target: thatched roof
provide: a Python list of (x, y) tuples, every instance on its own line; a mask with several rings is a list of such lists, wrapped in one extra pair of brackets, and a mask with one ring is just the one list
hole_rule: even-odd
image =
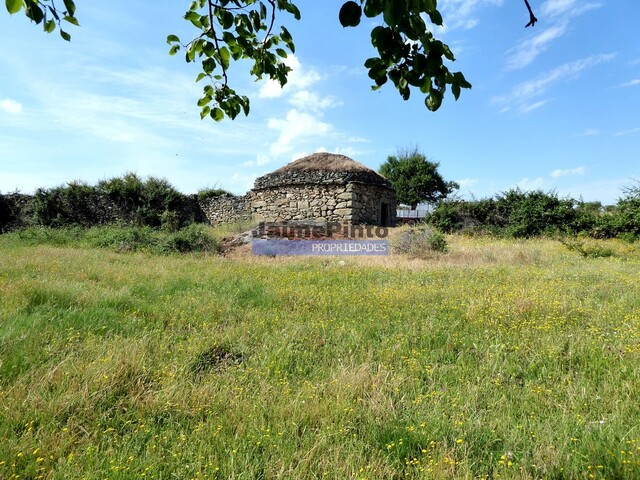
[(374, 171), (362, 164), (353, 160), (347, 156), (325, 152), (319, 152), (296, 160), (272, 172), (273, 174), (297, 171), (317, 171), (332, 172), (336, 171), (345, 172), (370, 172), (375, 173)]
[(320, 152), (296, 160), (268, 174), (256, 179), (254, 189), (266, 188), (289, 185), (314, 184), (343, 184), (354, 182), (390, 187), (390, 183), (387, 179), (368, 167), (343, 155), (324, 152)]

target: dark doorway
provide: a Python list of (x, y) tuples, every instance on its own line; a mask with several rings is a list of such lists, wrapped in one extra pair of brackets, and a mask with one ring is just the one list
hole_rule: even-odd
[(389, 204), (385, 203), (381, 203), (380, 225), (381, 226), (385, 227), (389, 226)]

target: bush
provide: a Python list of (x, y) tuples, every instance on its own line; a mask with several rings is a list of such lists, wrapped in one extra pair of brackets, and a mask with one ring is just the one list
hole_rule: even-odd
[(219, 249), (218, 240), (207, 231), (207, 226), (200, 224), (192, 224), (176, 232), (167, 238), (160, 247), (162, 251), (167, 253), (176, 252), (182, 253), (191, 252), (217, 252)]
[(577, 252), (582, 256), (586, 258), (605, 258), (613, 256), (614, 252), (612, 248), (606, 245), (599, 243), (595, 240), (588, 240), (577, 238), (559, 238), (560, 241), (568, 250)]
[(204, 225), (194, 224), (172, 233), (164, 232), (148, 226), (106, 226), (87, 228), (77, 226), (73, 227), (54, 228), (46, 227), (31, 227), (7, 235), (14, 235), (20, 242), (34, 245), (45, 244), (57, 246), (90, 247), (106, 248), (119, 252), (145, 252), (153, 254), (165, 254), (195, 252), (219, 252), (219, 245), (217, 239), (208, 232), (208, 227)]
[(96, 224), (97, 215), (98, 193), (95, 188), (82, 182), (71, 182), (65, 186), (61, 186), (49, 189), (38, 189), (35, 194), (33, 204), (33, 210), (36, 224), (47, 227), (61, 227), (77, 225), (82, 226), (90, 226)]
[(623, 189), (624, 197), (618, 200), (617, 207), (613, 217), (612, 222), (617, 234), (626, 233), (640, 238), (640, 180), (637, 184)]
[(197, 196), (198, 200), (202, 202), (209, 200), (209, 199), (227, 195), (231, 196), (233, 194), (223, 189), (211, 188), (205, 188), (198, 191)]
[(429, 226), (424, 225), (417, 227), (411, 228), (405, 231), (401, 232), (394, 246), (396, 252), (419, 258), (429, 258), (438, 253), (446, 253), (449, 249), (444, 235), (440, 232)]
[(144, 181), (134, 173), (127, 173), (122, 177), (114, 178), (99, 182), (97, 188), (99, 192), (109, 197), (130, 221), (139, 225), (158, 227), (163, 226), (163, 215), (170, 211), (175, 214), (172, 221), (176, 224), (176, 228), (189, 221), (181, 219), (179, 213), (186, 200), (186, 196), (175, 189), (167, 180), (149, 177)]
[(3, 233), (9, 230), (11, 224), (16, 221), (15, 217), (13, 205), (9, 198), (4, 195), (0, 193), (0, 233)]

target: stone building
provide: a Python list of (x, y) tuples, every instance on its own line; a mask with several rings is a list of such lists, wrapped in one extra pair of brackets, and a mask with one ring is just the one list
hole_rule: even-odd
[(256, 179), (253, 189), (243, 197), (214, 199), (203, 209), (211, 223), (221, 223), (221, 219), (231, 221), (235, 218), (270, 223), (290, 221), (321, 221), (392, 226), (396, 223), (396, 200), (395, 191), (387, 179), (369, 168), (343, 155), (327, 153), (317, 153), (292, 162), (273, 172)]

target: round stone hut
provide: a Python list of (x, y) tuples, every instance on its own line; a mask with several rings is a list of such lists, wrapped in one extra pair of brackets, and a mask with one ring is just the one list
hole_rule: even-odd
[(390, 226), (395, 225), (396, 203), (395, 191), (387, 179), (371, 169), (343, 155), (327, 153), (317, 153), (298, 159), (273, 172), (257, 178), (251, 191), (249, 202), (252, 220), (260, 222), (305, 221), (321, 221)]

